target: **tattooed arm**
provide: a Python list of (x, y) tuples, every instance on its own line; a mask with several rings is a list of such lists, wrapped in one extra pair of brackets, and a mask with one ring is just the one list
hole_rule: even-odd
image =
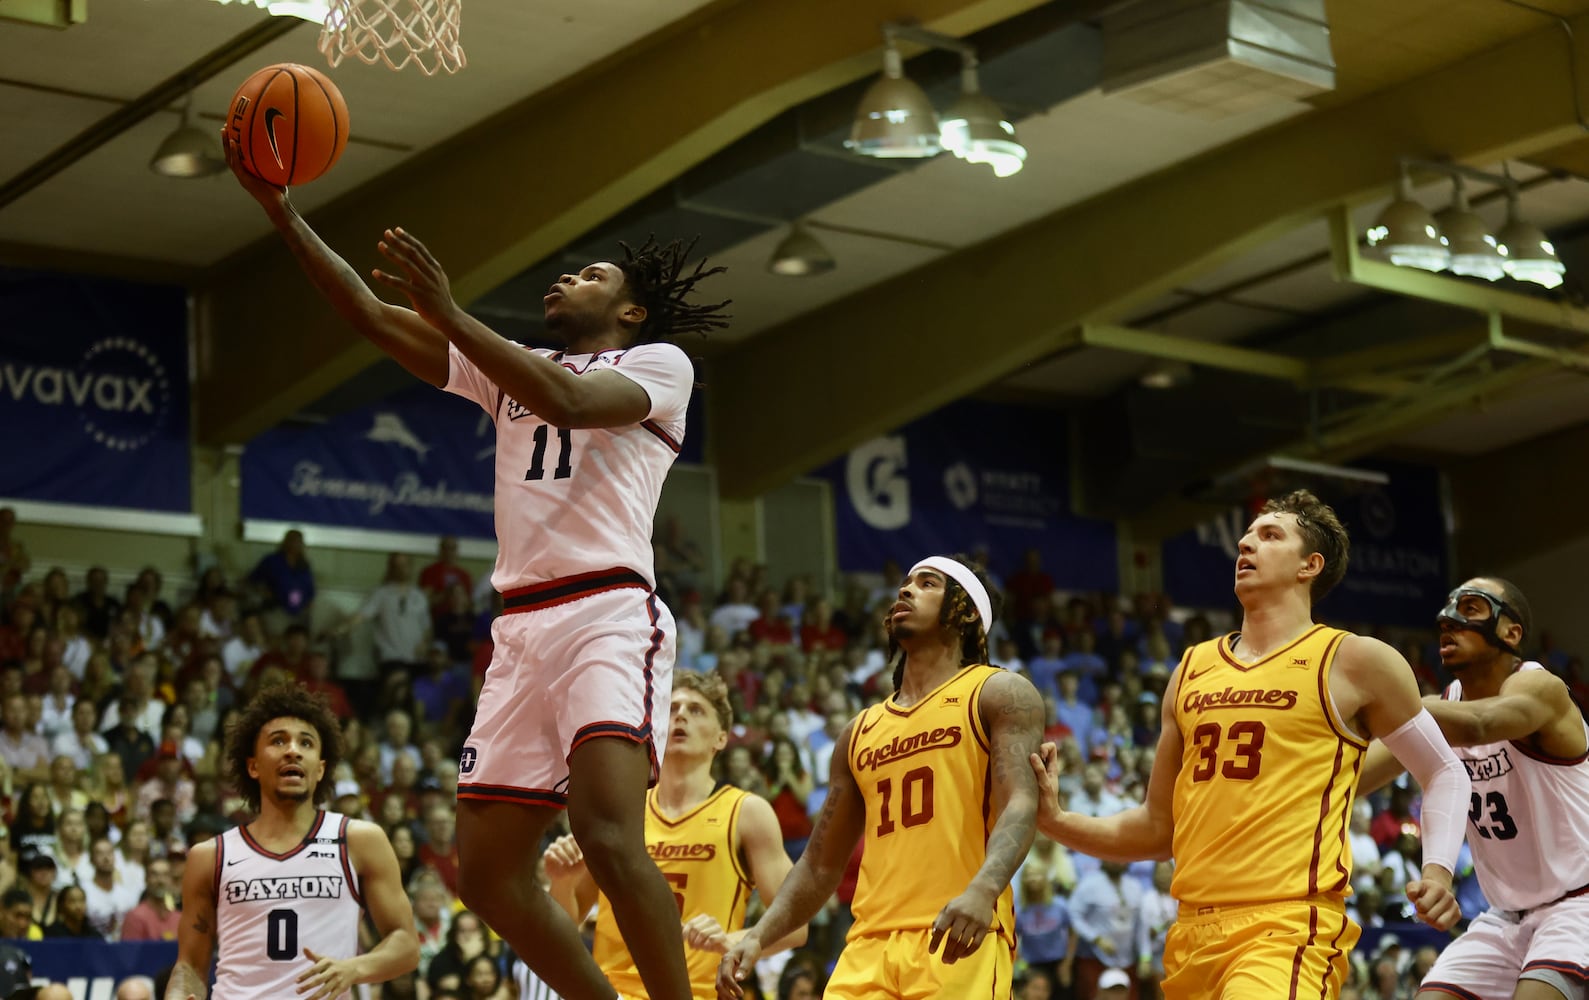
[(178, 958), (170, 977), (164, 1000), (206, 1000), (209, 971), (216, 940), (216, 915), (214, 873), (216, 841), (212, 840), (195, 846), (188, 855), (183, 882), (182, 914), (179, 927)]
[(718, 996), (739, 997), (744, 995), (738, 980), (747, 977), (763, 950), (763, 942), (778, 942), (814, 917), (836, 890), (865, 826), (865, 803), (848, 763), (848, 750), (856, 720), (852, 719), (837, 739), (830, 766), (829, 791), (806, 848), (777, 891), (765, 914), (725, 955), (718, 970)]
[(992, 789), (992, 815), (998, 817), (987, 841), (985, 860), (965, 891), (945, 906), (934, 922), (928, 951), (935, 951), (946, 936), (942, 958), (947, 965), (974, 953), (991, 929), (996, 902), (1025, 858), (1034, 838), (1038, 800), (1035, 780), (1028, 761), (1040, 744), (1045, 710), (1041, 697), (1026, 677), (1003, 671), (985, 681), (978, 704), (984, 730), (988, 733)]

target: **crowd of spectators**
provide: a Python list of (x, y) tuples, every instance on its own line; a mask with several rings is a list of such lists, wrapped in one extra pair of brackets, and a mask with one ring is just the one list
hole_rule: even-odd
[[(422, 950), (419, 971), (381, 989), (378, 996), (449, 1000), (502, 1000), (512, 995), (511, 954), (456, 898), (458, 865), (453, 809), (458, 757), (491, 650), (490, 625), (500, 608), (491, 589), (459, 563), (454, 540), (441, 539), (436, 559), (416, 572), (410, 556), (395, 553), (361, 605), (350, 615), (318, 613), (314, 568), (296, 531), (240, 580), (209, 566), (184, 593), (168, 593), (160, 568), (89, 569), (79, 582), (60, 568), (34, 569), (6, 514), (0, 511), (0, 849), (0, 932), (19, 938), (172, 939), (176, 934), (186, 850), (248, 818), (221, 762), (224, 729), (239, 705), (263, 684), (289, 679), (324, 694), (344, 720), (345, 759), (333, 776), (336, 810), (379, 822), (391, 838), (413, 901)], [(735, 720), (720, 776), (771, 801), (791, 857), (801, 851), (824, 797), (835, 738), (855, 712), (893, 690), (878, 609), (892, 602), (900, 568), (846, 580), (833, 598), (811, 579), (770, 580), (765, 567), (735, 562), (721, 582), (710, 580), (700, 551), (671, 520), (656, 532), (658, 585), (678, 618), (679, 670), (716, 670), (728, 684)], [(1032, 553), (1006, 568), (981, 551), (974, 556), (1006, 592), (1008, 613), (992, 635), (995, 663), (1028, 674), (1050, 705), (1048, 730), (1066, 764), (1060, 787), (1067, 808), (1101, 816), (1141, 801), (1159, 731), (1159, 698), (1183, 648), (1231, 625), (1229, 617), (1180, 612), (1160, 595), (1119, 597), (1061, 592)], [(1022, 997), (1067, 996), (1108, 969), (1124, 969), (1143, 998), (1155, 996), (1165, 932), (1174, 916), (1169, 864), (1106, 865), (1039, 838), (1016, 880)], [(1353, 822), (1354, 914), (1367, 928), (1399, 928), (1409, 917), (1401, 890), (1419, 855), (1416, 799), (1394, 786), (1376, 810), (1363, 802)], [(818, 918), (804, 950), (763, 963), (765, 996), (816, 995), (844, 940), (853, 875)], [(1389, 945), (1359, 957), (1353, 989), (1377, 1000), (1406, 996), (1425, 954), (1388, 933)], [(1426, 648), (1431, 635), (1398, 637), (1428, 690), (1441, 683)], [(1458, 883), (1467, 916), (1484, 906), (1469, 865)], [(368, 628), (373, 670), (346, 655), (351, 635)], [(1547, 648), (1544, 657), (1583, 691), (1578, 662)]]

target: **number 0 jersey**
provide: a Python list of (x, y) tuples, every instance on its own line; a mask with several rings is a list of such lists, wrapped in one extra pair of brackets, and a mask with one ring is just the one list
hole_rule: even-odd
[(617, 568), (633, 570), (655, 586), (651, 530), (663, 481), (680, 450), (694, 374), (689, 358), (673, 344), (653, 343), (591, 355), (567, 355), (538, 348), (535, 353), (552, 358), (579, 376), (611, 368), (644, 388), (652, 404), (646, 419), (636, 424), (607, 428), (558, 429), (507, 395), (457, 349), (452, 346), (447, 390), (480, 404), (496, 423), (494, 511), (499, 548), (491, 583), (503, 593), (552, 580)]
[[(721, 785), (703, 802), (677, 819), (669, 819), (657, 808), (655, 788), (647, 796), (645, 835), (648, 852), (669, 883), (679, 907), (681, 920), (685, 922), (702, 913), (712, 916), (727, 933), (739, 930), (744, 924), (747, 905), (754, 883), (736, 846), (740, 808), (750, 793), (729, 785)], [(614, 987), (625, 997), (646, 997), (645, 987), (624, 943), (606, 897), (599, 894), (593, 953), (596, 963)], [(720, 954), (686, 947), (686, 955), (693, 995), (698, 1000), (714, 1000), (717, 994), (715, 984)]]
[[(1541, 906), (1589, 884), (1589, 754), (1569, 759), (1549, 757), (1521, 741), (1507, 741), (1453, 749), (1467, 770), (1473, 786), (1467, 840), (1484, 897), (1498, 910), (1519, 911)], [(1445, 699), (1461, 700), (1460, 679), (1446, 688)], [(1545, 669), (1537, 662), (1525, 662), (1519, 670)]]
[[(988, 738), (979, 715), (979, 698), (984, 685), (1001, 668), (980, 665), (965, 667), (909, 709), (900, 707), (892, 697), (863, 711), (853, 724), (847, 760), (866, 806), (863, 853), (852, 908), (854, 919), (851, 936), (930, 927), (945, 904), (964, 892), (985, 861), (987, 840), (994, 823)], [(1013, 894), (1006, 885), (996, 901), (992, 930), (1014, 942)]]
[(363, 902), (347, 843), (347, 817), (333, 812), (321, 812), (307, 837), (293, 850), (276, 855), (254, 841), (244, 826), (226, 831), (217, 841), (215, 868), (218, 956), (214, 997), (218, 1000), (270, 1000), (297, 997), (297, 978), (314, 964), (303, 952), (309, 946), (318, 956), (340, 959), (358, 954), (357, 930)]
[(1300, 899), (1319, 894), (1345, 897), (1350, 891), (1349, 819), (1366, 744), (1339, 717), (1327, 691), (1334, 657), (1347, 632), (1315, 625), (1290, 644), (1254, 663), (1244, 663), (1231, 652), (1238, 633), (1194, 645), (1181, 660), (1174, 717), (1183, 741), (1183, 756), (1174, 791), (1173, 897), (1191, 906), (1252, 904)]

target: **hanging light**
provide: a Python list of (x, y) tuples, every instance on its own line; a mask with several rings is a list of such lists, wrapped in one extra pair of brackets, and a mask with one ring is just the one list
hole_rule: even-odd
[(850, 137), (843, 145), (858, 154), (882, 158), (922, 158), (934, 156), (942, 150), (936, 113), (928, 97), (922, 89), (904, 76), (902, 57), (890, 36), (884, 50), (884, 74), (866, 92), (857, 108)]
[(767, 269), (772, 273), (783, 276), (808, 277), (830, 272), (835, 268), (836, 262), (831, 253), (801, 224), (797, 222), (791, 226), (789, 234), (782, 240), (768, 260)]
[(328, 0), (216, 0), (223, 5), (238, 2), (249, 4), (265, 9), (273, 16), (290, 16), (317, 23), (324, 23), (329, 14), (330, 6)]
[(1434, 218), (1426, 208), (1412, 198), (1410, 183), (1404, 170), (1399, 180), (1397, 197), (1382, 212), (1367, 234), (1368, 245), (1383, 248), (1392, 264), (1432, 271), (1442, 271), (1450, 262), (1450, 251), (1443, 243)]
[(1452, 205), (1436, 217), (1441, 241), (1450, 252), (1449, 269), (1453, 274), (1476, 277), (1491, 281), (1499, 280), (1505, 273), (1504, 265), (1505, 258), (1498, 249), (1496, 238), (1489, 233), (1487, 225), (1470, 207), (1461, 175), (1453, 175), (1454, 191)]
[(980, 91), (975, 57), (966, 57), (962, 72), (962, 93), (941, 118), (940, 133), (941, 146), (967, 162), (989, 164), (997, 177), (1007, 177), (1021, 170), (1027, 155), (1026, 149), (1016, 140), (1014, 125), (1009, 122), (996, 102)]
[(1562, 282), (1565, 269), (1553, 245), (1539, 228), (1520, 219), (1517, 194), (1511, 193), (1508, 197), (1508, 221), (1498, 235), (1499, 251), (1503, 258), (1503, 267), (1506, 274), (1516, 280), (1536, 283), (1548, 289), (1558, 287)]
[(189, 121), (191, 92), (184, 101), (181, 111), (181, 125), (163, 141), (150, 161), (150, 169), (163, 176), (186, 179), (208, 176), (226, 169), (226, 163), (214, 132), (194, 128)]

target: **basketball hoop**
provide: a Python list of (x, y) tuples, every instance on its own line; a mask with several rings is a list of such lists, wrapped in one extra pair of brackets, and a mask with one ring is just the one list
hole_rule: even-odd
[(427, 75), (434, 75), (439, 68), (453, 74), (467, 64), (459, 40), (462, 0), (330, 0), (328, 12), (318, 46), (333, 68), (350, 53), (371, 66), (382, 62), (396, 72), (413, 62)]

